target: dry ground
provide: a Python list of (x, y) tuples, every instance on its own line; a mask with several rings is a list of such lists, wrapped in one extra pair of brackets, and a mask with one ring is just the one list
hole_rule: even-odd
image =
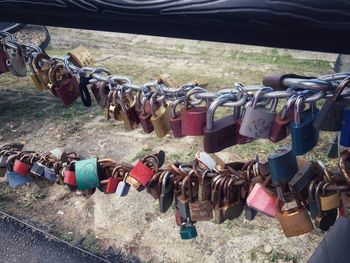
[[(260, 215), (254, 222), (246, 222), (243, 218), (217, 226), (209, 222), (197, 223), (199, 237), (188, 242), (180, 240), (172, 211), (162, 215), (158, 211), (158, 204), (147, 194), (134, 191), (124, 199), (97, 193), (89, 199), (71, 194), (65, 187), (55, 186), (47, 188), (42, 185), (34, 185), (14, 191), (7, 188), (5, 183), (1, 183), (0, 208), (41, 226), (67, 240), (97, 251), (108, 250), (131, 256), (130, 261), (175, 262), (305, 262), (323, 236), (318, 230), (300, 237), (285, 239), (277, 221)], [(332, 72), (335, 54), (327, 54), (184, 40), (68, 29), (50, 28), (52, 35), (52, 47), (48, 52), (52, 55), (63, 55), (70, 49), (81, 44), (91, 49), (98, 60), (97, 64), (109, 68), (114, 74), (130, 76), (138, 84), (154, 80), (162, 73), (170, 73), (180, 84), (194, 79), (210, 83), (211, 91), (230, 86), (237, 81), (247, 84), (260, 84), (263, 75), (272, 72), (290, 72), (320, 75)], [(97, 106), (87, 109), (79, 102), (69, 109), (63, 108), (59, 102), (47, 92), (40, 93), (35, 90), (29, 78), (17, 79), (9, 75), (0, 75), (0, 143), (19, 141), (25, 142), (27, 149), (45, 150), (60, 147), (74, 150), (85, 156), (112, 157), (116, 159), (130, 161), (147, 152), (162, 149), (167, 153), (167, 162), (191, 160), (197, 150), (202, 148), (201, 138), (187, 138), (175, 140), (168, 136), (161, 140), (152, 135), (146, 135), (139, 129), (127, 133), (121, 124), (106, 122)], [(219, 154), (225, 160), (235, 160), (239, 158), (249, 158), (258, 153), (263, 156), (279, 146), (260, 140), (249, 145), (232, 147)], [(328, 143), (329, 135), (325, 134), (316, 152), (322, 156)]]

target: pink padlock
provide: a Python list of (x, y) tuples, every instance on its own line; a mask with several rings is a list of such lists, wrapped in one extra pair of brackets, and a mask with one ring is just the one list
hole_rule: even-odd
[(274, 195), (270, 190), (266, 188), (266, 185), (270, 182), (271, 178), (272, 177), (268, 176), (263, 183), (264, 184), (256, 183), (255, 185), (249, 195), (248, 194), (247, 203), (248, 207), (252, 208), (270, 217), (276, 217), (277, 215), (277, 210), (276, 206), (277, 196)]

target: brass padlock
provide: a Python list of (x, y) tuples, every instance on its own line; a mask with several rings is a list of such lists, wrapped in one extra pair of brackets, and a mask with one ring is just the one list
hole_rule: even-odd
[(163, 84), (167, 87), (178, 88), (179, 86), (176, 80), (169, 75), (167, 74), (161, 74), (159, 78), (158, 83)]
[[(48, 74), (51, 67), (48, 63), (50, 59), (50, 57), (45, 53), (39, 53), (32, 57), (30, 62), (29, 65), (32, 70), (33, 74), (32, 73), (31, 77), (36, 87), (39, 91), (42, 91), (48, 88), (49, 82), (49, 78)], [(44, 61), (47, 60), (46, 62)]]
[(290, 237), (297, 236), (307, 233), (313, 230), (313, 225), (310, 217), (308, 213), (306, 208), (302, 205), (299, 199), (296, 199), (297, 207), (291, 208), (283, 211), (281, 201), (277, 198), (277, 218), (279, 221), (283, 231), (286, 237)]
[[(169, 133), (170, 129), (170, 115), (169, 108), (164, 96), (159, 97), (159, 93), (154, 93), (151, 98), (151, 107), (152, 113), (151, 122), (155, 130), (157, 137), (161, 138), (165, 136)], [(157, 97), (161, 98), (162, 100), (162, 104), (157, 111), (156, 109), (155, 111), (155, 101)]]
[(323, 185), (322, 190), (323, 190), (321, 194), (320, 193), (320, 198), (321, 210), (324, 211), (328, 211), (339, 207), (340, 205), (340, 196), (339, 192), (335, 191), (327, 191), (326, 188), (329, 184), (330, 183), (327, 183)]
[(71, 58), (72, 62), (77, 66), (82, 67), (87, 67), (93, 65), (95, 62), (95, 60), (89, 50), (84, 47), (84, 46), (81, 45), (67, 53)]

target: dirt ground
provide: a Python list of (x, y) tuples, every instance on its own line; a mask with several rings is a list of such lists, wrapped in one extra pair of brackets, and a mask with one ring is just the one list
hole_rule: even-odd
[[(125, 261), (160, 262), (305, 262), (324, 235), (318, 230), (299, 237), (285, 238), (277, 221), (260, 215), (252, 222), (245, 221), (243, 216), (234, 221), (226, 222), (219, 226), (209, 222), (197, 223), (198, 238), (186, 242), (180, 239), (172, 210), (165, 214), (160, 214), (157, 202), (149, 194), (133, 191), (124, 199), (98, 192), (89, 199), (71, 193), (64, 187), (55, 185), (47, 188), (45, 184), (26, 186), (16, 190), (9, 190), (5, 183), (1, 181), (0, 208), (46, 229), (64, 239), (92, 250), (110, 254), (117, 253), (126, 255)], [(139, 84), (155, 80), (161, 73), (169, 73), (181, 83), (197, 80), (210, 83), (209, 90), (215, 90), (231, 86), (237, 81), (247, 84), (259, 84), (264, 74), (275, 72), (293, 72), (302, 74), (319, 75), (331, 73), (336, 58), (336, 54), (328, 54), (185, 40), (69, 29), (51, 28), (52, 44), (48, 51), (49, 55), (63, 55), (70, 49), (82, 44), (92, 50), (97, 60), (97, 65), (106, 67), (117, 75), (130, 76), (135, 83)], [(202, 138), (173, 139), (171, 135), (159, 140), (152, 134), (147, 136), (139, 129), (127, 133), (121, 123), (106, 122), (99, 107), (84, 108), (80, 101), (67, 109), (62, 107), (61, 103), (48, 92), (37, 93), (29, 77), (20, 79), (5, 74), (0, 76), (0, 144), (15, 141), (26, 142), (26, 149), (45, 150), (60, 147), (78, 152), (84, 156), (112, 157), (118, 160), (130, 161), (145, 153), (162, 149), (167, 153), (167, 164), (176, 160), (189, 161), (202, 146)], [(279, 146), (259, 140), (249, 145), (231, 147), (218, 155), (225, 161), (252, 158), (258, 152), (262, 158)], [(328, 144), (329, 134), (322, 134), (322, 141), (313, 153), (322, 157)], [(278, 145), (288, 144), (287, 139)]]

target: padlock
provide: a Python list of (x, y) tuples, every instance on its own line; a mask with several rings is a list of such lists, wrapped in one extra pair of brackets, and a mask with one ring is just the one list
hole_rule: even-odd
[(75, 161), (72, 161), (67, 167), (64, 173), (64, 183), (70, 186), (77, 187), (77, 184), (75, 172)]
[(223, 202), (223, 186), (225, 181), (225, 177), (223, 176), (218, 178), (212, 182), (212, 194), (211, 199), (213, 206), (213, 221), (215, 224), (219, 224), (223, 223), (226, 219), (223, 212), (224, 207)]
[(291, 73), (286, 74), (282, 74), (276, 73), (278, 74), (273, 74), (265, 75), (263, 78), (263, 85), (268, 87), (272, 87), (275, 90), (285, 90), (289, 87), (284, 83), (284, 80), (288, 78), (299, 79), (305, 80), (306, 79), (314, 79), (317, 77), (308, 76), (304, 76)]
[(158, 96), (158, 93), (154, 93), (151, 98), (151, 109), (152, 113), (151, 122), (155, 130), (157, 137), (162, 138), (168, 134), (170, 130), (170, 121), (169, 123), (170, 115), (169, 108), (164, 96), (163, 96), (159, 98), (163, 101), (160, 107), (156, 111), (156, 105), (155, 101)]
[(187, 221), (183, 223), (182, 224), (180, 228), (180, 236), (182, 240), (187, 240), (195, 238), (198, 234), (197, 233), (196, 227), (194, 226), (192, 222), (188, 221)]
[(146, 93), (142, 99), (140, 109), (141, 110), (139, 116), (140, 123), (144, 132), (148, 134), (154, 131), (154, 128), (151, 122), (152, 113), (151, 112), (147, 112), (146, 107), (147, 102), (150, 102), (150, 99), (152, 95), (152, 93)]
[(214, 115), (217, 108), (228, 101), (235, 100), (235, 96), (233, 95), (226, 94), (219, 97), (212, 102), (208, 110), (207, 115), (206, 126), (203, 133), (204, 135), (204, 150), (208, 153), (213, 153), (218, 152), (224, 149), (236, 144), (236, 140), (234, 136), (235, 131), (236, 119), (233, 114), (225, 117), (218, 120), (214, 121)]
[(49, 152), (54, 159), (58, 161), (63, 163), (67, 162), (67, 159), (68, 157), (66, 152), (61, 150), (62, 149), (56, 148), (54, 149), (49, 151)]
[(251, 98), (251, 97), (245, 89), (243, 85), (240, 83), (235, 83), (235, 88), (236, 88), (238, 92), (236, 95), (238, 100), (241, 101), (242, 105), (237, 107), (234, 107), (234, 112), (236, 120), (236, 127), (234, 135), (235, 140), (237, 144), (247, 144), (257, 139), (253, 138), (247, 137), (239, 133), (245, 111), (245, 107), (242, 106)]
[(327, 191), (326, 188), (329, 184), (330, 183), (326, 183), (323, 185), (322, 192), (319, 197), (320, 199), (321, 210), (323, 211), (327, 211), (338, 208), (340, 204), (340, 196), (339, 192), (335, 191)]
[(297, 193), (302, 194), (303, 190), (307, 188), (308, 185), (317, 175), (315, 168), (315, 164), (312, 162), (307, 160), (301, 159), (299, 160), (298, 161), (298, 170), (294, 177), (289, 181), (289, 185), (293, 191)]
[(158, 200), (160, 197), (161, 187), (162, 181), (161, 176), (165, 175), (164, 174), (164, 171), (159, 171), (153, 175), (151, 179), (147, 185), (146, 189), (149, 194), (155, 199)]
[(24, 176), (13, 171), (13, 165), (14, 161), (18, 156), (18, 154), (15, 154), (8, 157), (7, 166), (7, 170), (6, 174), (8, 183), (11, 188), (14, 188), (19, 186), (24, 185), (33, 181), (32, 177), (28, 176)]
[(252, 190), (249, 194), (246, 202), (249, 207), (256, 210), (261, 213), (266, 215), (270, 217), (276, 217), (277, 214), (276, 203), (277, 198), (274, 193), (270, 190), (266, 188), (267, 184), (270, 182), (271, 178), (269, 175), (264, 181), (263, 184), (257, 183), (255, 185)]
[(159, 76), (159, 78), (158, 83), (161, 84), (165, 85), (167, 87), (176, 88), (180, 87), (179, 86), (176, 80), (173, 78), (168, 74), (163, 74)]
[(24, 176), (27, 176), (30, 170), (30, 163), (31, 155), (27, 154), (24, 154), (24, 155), (20, 157), (20, 159), (15, 160), (14, 167), (13, 165), (13, 170), (15, 173), (20, 174)]
[(50, 60), (50, 57), (45, 53), (38, 53), (31, 57), (31, 58), (29, 62), (29, 65), (32, 71), (32, 73), (31, 77), (37, 89), (40, 91), (47, 89), (50, 81), (49, 80), (48, 73), (49, 75), (50, 65), (47, 63), (43, 63), (44, 60)]
[(7, 55), (6, 65), (10, 72), (14, 75), (18, 77), (26, 77), (27, 75), (27, 69), (24, 55), (22, 49), (21, 45), (15, 42), (12, 43), (13, 47), (4, 50)]
[(51, 167), (45, 166), (44, 171), (44, 177), (50, 182), (55, 182), (57, 179), (57, 173), (54, 168), (55, 167)]
[(104, 193), (107, 194), (111, 194), (116, 193), (116, 192), (118, 185), (122, 180), (119, 176), (119, 175), (123, 175), (123, 177), (125, 176), (126, 172), (123, 168), (122, 166), (118, 166), (114, 168), (110, 177), (103, 181), (101, 181), (101, 185), (105, 183), (106, 185), (104, 189)]
[(216, 162), (209, 154), (205, 152), (200, 152), (200, 151), (196, 153), (195, 158), (196, 163), (197, 161), (198, 166), (200, 169), (213, 171), (216, 167), (217, 163)]
[(251, 106), (249, 103), (246, 107), (245, 113), (243, 117), (239, 132), (242, 135), (252, 138), (268, 138), (270, 133), (271, 127), (276, 115), (277, 99), (273, 99), (270, 110), (262, 106), (258, 106), (258, 102), (262, 97), (265, 94), (273, 90), (270, 88), (262, 88), (255, 93), (252, 101)]
[[(130, 176), (143, 186), (146, 187), (146, 186), (151, 179), (155, 173), (156, 171), (151, 169), (145, 164), (147, 159), (148, 158), (144, 158), (144, 159), (138, 162), (135, 166), (130, 172)], [(153, 160), (153, 162), (156, 162), (156, 160)]]
[(182, 130), (182, 122), (181, 113), (180, 111), (176, 111), (177, 106), (182, 104), (181, 103), (184, 101), (184, 97), (180, 97), (179, 99), (175, 100), (171, 108), (171, 112), (170, 125), (174, 138), (179, 138), (183, 137)]
[(160, 213), (165, 213), (171, 206), (173, 202), (174, 194), (174, 185), (172, 179), (174, 175), (172, 174), (168, 171), (165, 171), (160, 178), (161, 182), (160, 193), (159, 201)]
[(343, 109), (342, 118), (342, 124), (340, 138), (340, 145), (346, 147), (350, 147), (350, 107), (348, 107)]
[(0, 74), (2, 74), (8, 72), (9, 70), (6, 63), (7, 59), (7, 57), (5, 51), (4, 52), (5, 48), (4, 45), (0, 44)]
[(320, 190), (321, 192), (323, 185), (324, 187), (324, 182), (319, 182), (316, 188), (315, 199), (316, 197), (317, 210), (317, 214), (315, 220), (315, 226), (323, 231), (328, 231), (331, 226), (335, 223), (338, 213), (338, 209), (333, 209), (326, 212), (322, 211), (321, 207), (320, 196)]
[[(193, 199), (191, 200), (190, 201), (189, 206), (191, 218), (192, 221), (208, 221), (212, 219), (213, 217), (213, 210), (212, 205), (210, 201), (210, 196), (208, 199), (205, 195), (205, 194), (202, 189), (202, 193), (198, 195), (198, 199), (196, 200), (193, 196), (193, 194), (192, 195)], [(192, 184), (190, 183), (189, 187), (193, 188), (190, 191), (194, 193), (196, 189), (194, 189)], [(196, 182), (195, 187), (199, 188), (199, 183), (197, 184)], [(191, 171), (189, 175), (194, 174), (194, 171)], [(198, 180), (202, 181), (202, 178)], [(202, 183), (202, 188), (203, 186), (203, 181)], [(209, 188), (211, 187), (209, 183)]]
[[(104, 81), (98, 81), (92, 85), (91, 86), (91, 90), (98, 104), (102, 109), (105, 108), (106, 105), (108, 101), (108, 95), (110, 92), (108, 82)], [(93, 70), (92, 74), (92, 76), (94, 72)]]
[(340, 83), (335, 92), (332, 98), (326, 100), (314, 122), (313, 125), (317, 130), (328, 131), (339, 131), (342, 129), (343, 111), (344, 108), (350, 105), (350, 98), (343, 98), (340, 96), (343, 90), (347, 87), (350, 82), (350, 77), (347, 77)]
[(307, 201), (311, 218), (314, 219), (315, 219), (318, 213), (317, 203), (316, 198), (316, 191), (317, 181), (315, 180), (313, 180), (309, 183), (308, 188), (308, 196)]
[(196, 171), (196, 166), (194, 169), (198, 177), (198, 200), (201, 201), (211, 201), (212, 178), (215, 177), (216, 174), (208, 169), (202, 172), (200, 172)]
[(317, 145), (319, 138), (319, 131), (312, 125), (314, 120), (317, 115), (318, 111), (315, 107), (315, 105), (310, 105), (310, 109), (306, 111), (303, 111), (304, 104), (305, 98), (303, 95), (299, 95), (296, 101), (295, 106), (294, 117), (294, 121), (291, 126), (291, 130), (292, 146), (293, 150), (296, 155), (303, 155), (313, 149), (313, 147)]
[(40, 177), (44, 175), (45, 165), (40, 162), (35, 162), (32, 167), (30, 171), (30, 173), (36, 176)]
[[(240, 182), (239, 183), (240, 178), (235, 176), (231, 176), (228, 180), (225, 181), (223, 191), (224, 191), (223, 210), (222, 210), (224, 218), (228, 220), (232, 220), (239, 217), (242, 213), (244, 209), (244, 205), (245, 203), (242, 197), (241, 187)], [(242, 181), (245, 183), (245, 180)]]
[(133, 96), (131, 92), (132, 91), (126, 92), (122, 87), (118, 92), (118, 103), (120, 106), (120, 110), (119, 112), (121, 120), (124, 122), (124, 125), (127, 130), (132, 130), (136, 128), (140, 121), (137, 115), (136, 108), (136, 101)]
[(126, 181), (127, 177), (129, 177), (129, 175), (127, 172), (124, 177), (123, 181), (119, 182), (118, 187), (117, 185), (116, 195), (120, 197), (124, 197), (128, 195), (130, 188), (130, 183), (129, 185)]
[(79, 67), (88, 67), (94, 64), (95, 63), (95, 59), (94, 58), (88, 49), (81, 45), (68, 52), (69, 57), (70, 55), (70, 59), (73, 63), (73, 64)]
[(206, 92), (206, 90), (198, 87), (192, 89), (186, 94), (183, 107), (181, 111), (181, 127), (183, 136), (199, 136), (203, 135), (203, 128), (205, 127), (206, 123), (207, 109), (208, 105), (205, 107), (198, 107), (194, 106), (190, 107), (190, 97), (193, 95)]
[(76, 77), (71, 73), (66, 70), (63, 65), (58, 65), (53, 68), (50, 72), (49, 76), (51, 83), (52, 81), (51, 89), (52, 93), (57, 95), (61, 100), (66, 107), (67, 107), (74, 103), (80, 96), (79, 83)]
[(298, 171), (298, 166), (296, 157), (290, 146), (280, 148), (273, 153), (268, 156), (268, 162), (271, 174), (272, 183), (276, 185), (287, 184), (293, 177)]
[(80, 160), (75, 162), (75, 167), (76, 179), (77, 185), (79, 190), (85, 190), (91, 188), (95, 188), (99, 186), (98, 169), (98, 167), (97, 158), (91, 158), (93, 159)]
[(191, 182), (190, 178), (191, 180), (190, 176), (186, 176), (183, 180), (182, 182), (181, 189), (181, 193), (177, 198), (177, 209), (178, 207), (180, 213), (183, 218), (191, 218), (189, 204), (192, 198), (193, 201), (192, 191), (192, 187), (190, 187)]
[(280, 200), (276, 200), (277, 212), (277, 218), (286, 237), (298, 236), (312, 231), (314, 228), (309, 215), (306, 208), (303, 206), (298, 198), (296, 198), (297, 207), (287, 209), (287, 210), (282, 209), (282, 205)]
[(272, 124), (270, 132), (269, 138), (272, 142), (276, 143), (284, 139), (289, 135), (290, 131), (290, 125), (293, 120), (294, 114), (294, 104), (297, 97), (295, 94), (288, 99), (287, 104), (283, 106), (282, 110), (277, 114)]
[(175, 222), (177, 226), (181, 226), (183, 222), (184, 224), (185, 220), (184, 217), (183, 219), (180, 213), (178, 208), (176, 208), (175, 211)]

